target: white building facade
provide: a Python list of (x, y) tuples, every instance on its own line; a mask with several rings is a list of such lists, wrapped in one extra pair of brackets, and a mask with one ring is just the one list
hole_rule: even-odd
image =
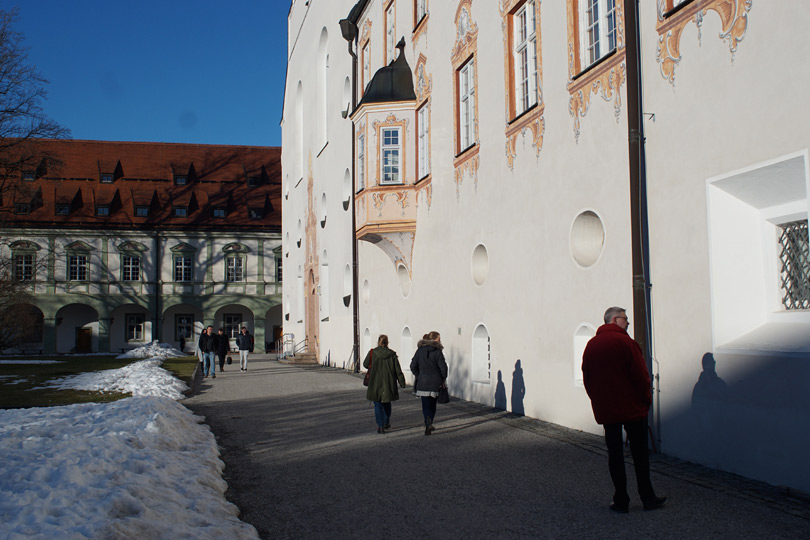
[[(442, 333), (452, 395), (598, 434), (581, 378), (581, 353), (609, 306), (626, 306), (637, 339), (649, 349), (654, 391), (652, 443), (663, 452), (776, 484), (810, 491), (810, 472), (802, 464), (810, 439), (803, 427), (810, 415), (810, 303), (807, 237), (810, 127), (790, 119), (807, 117), (808, 105), (800, 96), (809, 76), (802, 70), (810, 45), (790, 37), (810, 19), (797, 0), (769, 4), (744, 0), (660, 0), (640, 3), (637, 21), (630, 2), (603, 0), (379, 0), (334, 2), (294, 0), (289, 17), (289, 62), (282, 129), (284, 310), (285, 330), (306, 341), (321, 363), (342, 366), (351, 361), (354, 301), (362, 356), (385, 332), (406, 371), (420, 336), (433, 329)], [(345, 19), (357, 27), (349, 48), (356, 56), (356, 70), (338, 21)], [(352, 289), (352, 237), (358, 238), (358, 288)], [(411, 71), (410, 88), (398, 78), (405, 66)], [(640, 62), (633, 52), (637, 27)]]

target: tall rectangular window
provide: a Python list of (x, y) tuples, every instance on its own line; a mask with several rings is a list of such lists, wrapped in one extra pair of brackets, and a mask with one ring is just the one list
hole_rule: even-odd
[(460, 152), (472, 146), (475, 142), (474, 132), (475, 116), (475, 98), (474, 75), (474, 59), (470, 59), (466, 64), (459, 69), (457, 75), (458, 79), (459, 97), (458, 109), (459, 119), (459, 136)]
[(515, 13), (513, 20), (513, 53), (515, 104), (515, 114), (519, 115), (537, 103), (537, 75), (535, 7), (534, 0), (527, 0)]
[(228, 256), (226, 259), (226, 282), (240, 282), (244, 281), (244, 259), (239, 256)]
[(430, 172), (429, 157), (428, 116), (428, 105), (425, 105), (419, 109), (417, 116), (418, 155), (418, 175), (420, 179), (426, 177)]
[(68, 258), (68, 281), (87, 281), (88, 260), (86, 255), (70, 255)]
[(779, 238), (780, 271), (782, 294), (782, 303), (786, 310), (797, 310), (810, 309), (810, 246), (808, 242), (808, 222), (806, 219), (780, 225), (781, 232)]
[(417, 24), (425, 17), (427, 13), (427, 9), (426, 5), (428, 0), (415, 0), (415, 24)]
[(14, 256), (14, 278), (19, 281), (30, 281), (34, 279), (34, 266), (35, 258), (33, 254), (18, 254)]
[(122, 263), (122, 281), (140, 281), (141, 260), (140, 256), (130, 256), (124, 255)]
[(361, 96), (365, 91), (365, 87), (369, 84), (370, 80), (370, 45), (367, 43), (362, 49), (362, 71), (361, 92)]
[(400, 163), (401, 150), (400, 135), (400, 127), (394, 128), (382, 128), (381, 133), (381, 138), (382, 142), (381, 147), (381, 184), (401, 184)]
[(361, 134), (358, 138), (358, 154), (357, 175), (358, 191), (364, 189), (365, 181), (365, 137)]
[(145, 318), (143, 314), (126, 314), (126, 342), (144, 342), (144, 324)]
[(175, 317), (175, 340), (179, 340), (182, 337), (187, 340), (191, 338), (193, 334), (194, 316), (190, 314), (177, 314)]
[(580, 0), (585, 9), (581, 11), (582, 15), (583, 41), (583, 68), (589, 66), (617, 48), (617, 32), (615, 0)]
[(283, 259), (280, 257), (276, 259), (276, 282), (281, 283), (283, 279)]
[(174, 282), (191, 282), (193, 279), (193, 273), (192, 258), (188, 256), (175, 256), (174, 261)]
[(236, 338), (240, 331), (242, 320), (242, 316), (239, 314), (224, 314), (224, 323), (225, 335), (231, 338)]
[(395, 4), (393, 0), (386, 11), (386, 63), (390, 64), (394, 59), (396, 47), (395, 30)]

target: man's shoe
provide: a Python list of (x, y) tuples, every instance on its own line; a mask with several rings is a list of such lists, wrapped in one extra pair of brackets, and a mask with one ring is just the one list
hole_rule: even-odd
[(387, 430), (391, 428), (391, 427), (390, 423), (387, 423), (382, 427)]
[(658, 509), (664, 506), (667, 500), (667, 497), (656, 497), (648, 501), (643, 502), (644, 510), (648, 511)]
[(212, 374), (212, 378), (216, 378), (216, 374), (214, 374), (216, 373)]
[(377, 429), (377, 433), (380, 434), (385, 434), (385, 430), (384, 427), (378, 427)]
[(620, 505), (614, 502), (615, 503), (611, 503), (609, 507), (611, 511), (617, 512), (618, 513), (622, 513), (626, 514), (629, 513), (629, 509), (628, 505)]

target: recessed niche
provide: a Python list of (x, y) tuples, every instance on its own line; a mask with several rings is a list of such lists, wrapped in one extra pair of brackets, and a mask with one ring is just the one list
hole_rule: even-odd
[(370, 296), (370, 284), (368, 280), (369, 279), (365, 279), (363, 283), (362, 290), (362, 296), (363, 302), (367, 304), (369, 302)]
[(596, 263), (601, 255), (603, 250), (605, 238), (605, 230), (602, 221), (597, 214), (592, 211), (588, 210), (582, 212), (576, 217), (571, 226), (570, 235), (570, 249), (571, 255), (576, 263), (583, 267), (589, 267)]
[(352, 183), (351, 174), (348, 168), (344, 171), (343, 190), (343, 207), (346, 212), (349, 208), (352, 194)]
[(407, 297), (410, 291), (411, 285), (411, 279), (410, 274), (408, 270), (404, 265), (400, 264), (397, 268), (397, 274), (399, 281), (403, 297)]
[(327, 215), (327, 201), (326, 194), (322, 193), (321, 201), (320, 216), (320, 224), (323, 229), (326, 225)]
[(480, 244), (474, 248), (471, 261), (471, 271), (474, 282), (478, 285), (482, 285), (487, 280), (489, 269), (488, 252), (485, 246)]

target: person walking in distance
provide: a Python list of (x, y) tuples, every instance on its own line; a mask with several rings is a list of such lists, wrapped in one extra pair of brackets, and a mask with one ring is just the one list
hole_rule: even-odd
[(217, 333), (218, 343), (217, 354), (220, 368), (220, 372), (223, 372), (226, 360), (229, 350), (229, 339), (225, 332), (223, 328), (220, 328)]
[(198, 345), (199, 350), (202, 352), (203, 360), (203, 370), (204, 378), (208, 377), (209, 370), (212, 378), (216, 378), (215, 367), (215, 355), (218, 349), (219, 342), (218, 337), (214, 332), (213, 327), (209, 325), (200, 337)]
[(418, 347), (409, 367), (416, 378), (415, 386), (416, 394), (421, 398), (425, 427), (425, 435), (429, 435), (435, 430), (433, 425), (436, 411), (437, 398), (440, 390), (445, 383), (448, 372), (448, 368), (442, 350), (440, 334), (434, 330), (423, 336), (423, 339), (418, 342)]
[(616, 512), (625, 513), (629, 511), (629, 499), (624, 461), (622, 427), (627, 432), (636, 475), (638, 491), (645, 510), (654, 510), (663, 506), (668, 498), (656, 496), (650, 479), (648, 445), (648, 413), (651, 402), (651, 390), (650, 377), (641, 348), (627, 333), (629, 322), (624, 308), (611, 307), (604, 314), (604, 324), (598, 328), (596, 334), (587, 344), (583, 354), (582, 368), (584, 385), (591, 402), (596, 422), (604, 426), (606, 446), (608, 450), (609, 470), (615, 490), (610, 509)]
[(245, 326), (242, 326), (240, 334), (236, 337), (236, 344), (239, 351), (240, 359), (240, 371), (247, 371), (248, 359), (248, 354), (253, 350), (253, 338)]
[(386, 429), (390, 429), (390, 420), (392, 409), (392, 402), (399, 399), (397, 382), (402, 389), (406, 386), (404, 375), (401, 369), (396, 352), (388, 348), (388, 336), (383, 334), (378, 337), (378, 346), (368, 352), (363, 364), (370, 372), (366, 398), (374, 403), (375, 417), (377, 425), (377, 433), (384, 434)]

